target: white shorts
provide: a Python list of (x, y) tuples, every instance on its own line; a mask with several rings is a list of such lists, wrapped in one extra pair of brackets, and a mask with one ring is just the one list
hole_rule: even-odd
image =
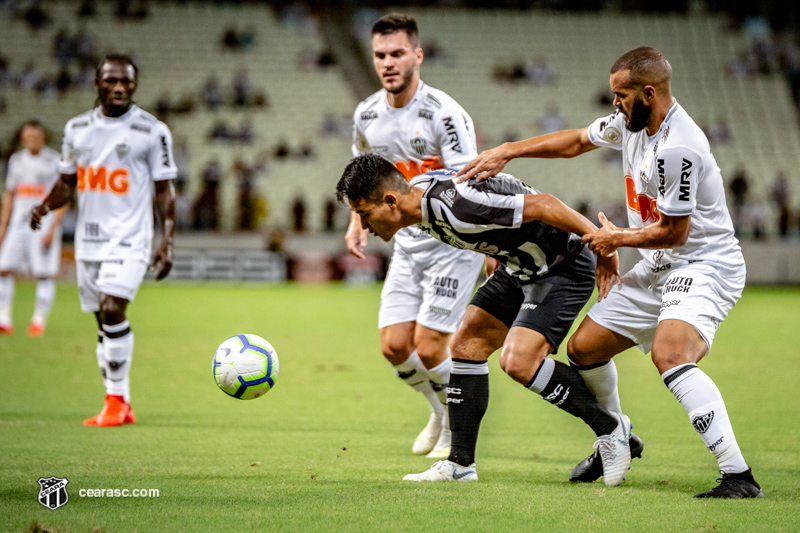
[(591, 319), (600, 325), (632, 340), (645, 353), (650, 352), (656, 328), (661, 320), (677, 319), (688, 323), (695, 327), (710, 349), (717, 329), (741, 296), (745, 284), (746, 270), (744, 264), (739, 269), (722, 273), (718, 265), (702, 262), (679, 265), (656, 273), (646, 261), (641, 261), (622, 277), (622, 284), (613, 287), (607, 298), (593, 305), (588, 314)]
[(45, 249), (42, 243), (44, 236), (44, 231), (34, 231), (27, 227), (13, 227), (7, 231), (0, 248), (0, 271), (11, 271), (23, 274), (29, 273), (36, 278), (52, 278), (58, 274), (61, 256), (61, 229), (57, 227), (50, 247)]
[(414, 321), (421, 325), (434, 330), (449, 333), (455, 332), (472, 296), (480, 269), (484, 262), (484, 256), (475, 252), (456, 249), (446, 245), (440, 245), (428, 250), (410, 253), (401, 247), (395, 246), (391, 262), (382, 291), (379, 315), (379, 328), (401, 323)]
[(99, 262), (76, 260), (76, 268), (80, 302), (83, 312), (96, 312), (100, 310), (99, 301), (101, 293), (133, 301), (146, 273), (148, 266), (146, 262), (135, 259), (117, 259)]

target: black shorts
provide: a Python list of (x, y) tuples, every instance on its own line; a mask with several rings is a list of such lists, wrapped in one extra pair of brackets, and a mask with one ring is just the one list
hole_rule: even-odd
[(542, 277), (523, 282), (507, 273), (503, 265), (499, 266), (493, 275), (481, 286), (473, 297), (470, 303), (489, 313), (510, 328), (515, 326), (524, 327), (541, 333), (554, 348), (554, 354), (568, 333), (571, 326), (584, 306), (592, 295), (595, 285), (595, 256), (585, 247), (572, 263), (561, 265), (559, 269)]

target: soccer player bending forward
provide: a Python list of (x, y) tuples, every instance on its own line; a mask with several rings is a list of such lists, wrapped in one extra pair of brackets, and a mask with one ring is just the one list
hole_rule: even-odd
[[(694, 497), (731, 498), (763, 497), (762, 492), (740, 450), (721, 394), (714, 382), (696, 364), (709, 352), (717, 329), (740, 297), (745, 283), (746, 267), (726, 205), (722, 176), (704, 133), (671, 95), (671, 65), (657, 49), (642, 46), (621, 56), (611, 68), (610, 83), (617, 111), (580, 130), (567, 130), (501, 146), (485, 152), (461, 170), (462, 179), (483, 179), (499, 172), (511, 158), (522, 157), (575, 157), (601, 146), (622, 151), (629, 228), (617, 228), (600, 213), (601, 229), (583, 238), (596, 254), (608, 254), (623, 246), (639, 248), (643, 258), (610, 292), (608, 298), (595, 304), (569, 341), (567, 351), (589, 388), (610, 411), (621, 411), (613, 356), (636, 345), (649, 353), (664, 382), (689, 415), (690, 422), (718, 463), (722, 476), (719, 485)], [(600, 477), (594, 456), (589, 456), (573, 470), (571, 481), (592, 481)]]
[(130, 405), (129, 371), (133, 352), (133, 334), (126, 316), (127, 305), (133, 300), (148, 268), (153, 236), (153, 204), (161, 221), (162, 239), (153, 261), (156, 280), (165, 278), (173, 266), (174, 189), (172, 183), (178, 172), (172, 156), (172, 138), (167, 126), (134, 104), (132, 98), (137, 86), (137, 68), (128, 56), (112, 54), (106, 57), (97, 68), (95, 81), (100, 106), (67, 122), (64, 133), (59, 179), (43, 202), (31, 210), (31, 227), (37, 229), (48, 212), (65, 204), (78, 188), (78, 216), (75, 244), (77, 278), (82, 311), (94, 313), (99, 327), (96, 354), (106, 390), (105, 404), (99, 414), (83, 421), (86, 426), (114, 426), (136, 422)]
[[(388, 242), (399, 229), (414, 225), (439, 240), (458, 249), (470, 249), (495, 258), (501, 265), (474, 296), (451, 343), (453, 363), (447, 400), (453, 441), (449, 456), (422, 473), (406, 475), (404, 479), (414, 481), (477, 481), (474, 455), (480, 423), (488, 405), (488, 357), (501, 347), (500, 365), (509, 376), (559, 408), (585, 421), (596, 434), (595, 448), (601, 457), (605, 484), (618, 485), (630, 466), (630, 421), (623, 413), (613, 413), (601, 406), (574, 368), (547, 357), (558, 349), (574, 320), (594, 291), (596, 258), (581, 242), (581, 236), (597, 229), (590, 221), (549, 194), (543, 194), (505, 173), (485, 182), (454, 183), (455, 169), (444, 169), (422, 174), (408, 182), (392, 164), (375, 154), (353, 158), (337, 185), (337, 197), (342, 203), (346, 197), (364, 229)], [(616, 253), (597, 260), (597, 282), (601, 297), (608, 293), (619, 266)]]

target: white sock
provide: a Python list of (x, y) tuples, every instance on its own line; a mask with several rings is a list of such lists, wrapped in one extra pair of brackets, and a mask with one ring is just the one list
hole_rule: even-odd
[(98, 340), (96, 348), (96, 355), (101, 374), (103, 381), (104, 388), (108, 389), (108, 368), (105, 356), (105, 348), (104, 343), (105, 335), (103, 331), (99, 329), (98, 334)]
[[(436, 366), (427, 370), (430, 384), (440, 403), (445, 414), (445, 420), (447, 417), (447, 387), (449, 383), (452, 366), (449, 349), (448, 348), (447, 357), (443, 362)], [(445, 427), (449, 427), (446, 419), (445, 421)]]
[(134, 338), (127, 320), (119, 324), (113, 325), (102, 325), (105, 335), (104, 344), (107, 367), (107, 393), (111, 395), (123, 396), (126, 402), (130, 403), (129, 373), (133, 350)]
[(393, 365), (397, 373), (398, 377), (415, 390), (423, 394), (431, 405), (431, 409), (439, 416), (444, 417), (445, 411), (436, 393), (433, 389), (430, 382), (428, 372), (422, 363), (416, 350), (414, 350), (406, 361), (398, 365)]
[(11, 326), (12, 324), (11, 310), (13, 301), (15, 285), (14, 277), (10, 275), (8, 276), (0, 276), (0, 325), (5, 326)]
[(739, 449), (721, 393), (713, 381), (693, 363), (678, 366), (662, 374), (663, 382), (681, 403), (688, 414), (691, 422), (711, 453), (717, 458), (720, 470), (725, 473), (737, 473), (745, 471), (748, 467)]
[(42, 279), (38, 281), (36, 289), (36, 300), (34, 313), (31, 322), (44, 326), (54, 300), (56, 291), (56, 285), (54, 279)]
[(575, 367), (590, 391), (594, 394), (600, 404), (608, 410), (613, 412), (622, 413), (617, 385), (618, 381), (618, 375), (614, 361), (610, 359), (607, 363), (593, 367), (583, 367), (575, 363), (570, 358), (570, 363)]

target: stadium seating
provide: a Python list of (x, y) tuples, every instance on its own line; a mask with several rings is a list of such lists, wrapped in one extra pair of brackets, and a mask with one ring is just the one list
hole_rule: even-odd
[[(730, 144), (712, 146), (726, 177), (743, 165), (753, 179), (752, 189), (763, 198), (777, 171), (800, 169), (800, 129), (788, 89), (781, 76), (735, 79), (725, 76), (726, 63), (747, 45), (744, 35), (725, 32), (723, 17), (699, 12), (688, 16), (557, 13), (536, 11), (471, 10), (418, 8), (407, 10), (419, 20), (423, 45), (435, 39), (441, 53), (423, 65), (423, 79), (455, 97), (472, 115), (484, 149), (502, 142), (510, 134), (519, 139), (541, 133), (536, 117), (555, 104), (569, 127), (581, 127), (612, 109), (598, 105), (598, 95), (608, 91), (608, 67), (623, 51), (646, 44), (660, 48), (674, 65), (674, 95), (702, 127), (725, 119), (733, 135)], [(142, 71), (137, 101), (150, 111), (161, 94), (169, 93), (173, 101), (188, 93), (198, 102), (193, 113), (170, 118), (174, 138), (186, 140), (190, 152), (189, 193), (194, 196), (201, 188), (200, 171), (211, 159), (218, 159), (226, 172), (238, 156), (249, 162), (284, 138), (293, 148), (310, 141), (316, 154), (313, 158), (273, 160), (269, 171), (258, 178), (258, 193), (266, 198), (268, 212), (263, 224), (288, 226), (291, 202), (298, 194), (306, 197), (309, 227), (319, 230), (323, 222), (323, 205), (351, 154), (347, 137), (321, 136), (324, 115), (349, 116), (358, 100), (338, 69), (300, 68), (300, 56), (306, 51), (320, 52), (325, 46), (319, 33), (281, 22), (267, 6), (222, 6), (212, 3), (152, 3), (147, 20), (116, 22), (107, 3), (100, 3), (97, 17), (77, 20), (74, 2), (46, 3), (54, 23), (36, 33), (0, 9), (0, 52), (9, 58), (13, 71), (32, 59), (45, 74), (58, 71), (52, 52), (54, 35), (63, 26), (73, 32), (83, 27), (92, 35), (98, 55), (114, 50), (134, 55)], [(620, 202), (620, 160), (597, 151), (572, 161), (512, 162), (507, 169), (541, 189), (555, 193), (573, 203), (588, 201), (597, 209)], [(7, 139), (23, 119), (38, 117), (58, 136), (66, 120), (93, 105), (94, 90), (73, 90), (51, 101), (18, 89), (1, 89), (9, 106), (0, 123), (0, 138)], [(200, 89), (210, 74), (216, 75), (227, 93), (233, 74), (245, 68), (254, 88), (267, 93), (270, 107), (241, 109), (225, 106), (212, 113), (201, 104)], [(497, 83), (492, 74), (497, 66), (543, 58), (557, 73), (551, 85)], [(245, 119), (251, 119), (256, 138), (251, 146), (208, 142), (206, 133), (220, 116), (235, 128)], [(223, 51), (219, 41), (226, 26), (251, 27), (256, 31), (254, 47), (242, 52)], [(236, 183), (229, 175), (224, 181), (221, 196), (223, 229), (231, 229), (235, 223)]]

